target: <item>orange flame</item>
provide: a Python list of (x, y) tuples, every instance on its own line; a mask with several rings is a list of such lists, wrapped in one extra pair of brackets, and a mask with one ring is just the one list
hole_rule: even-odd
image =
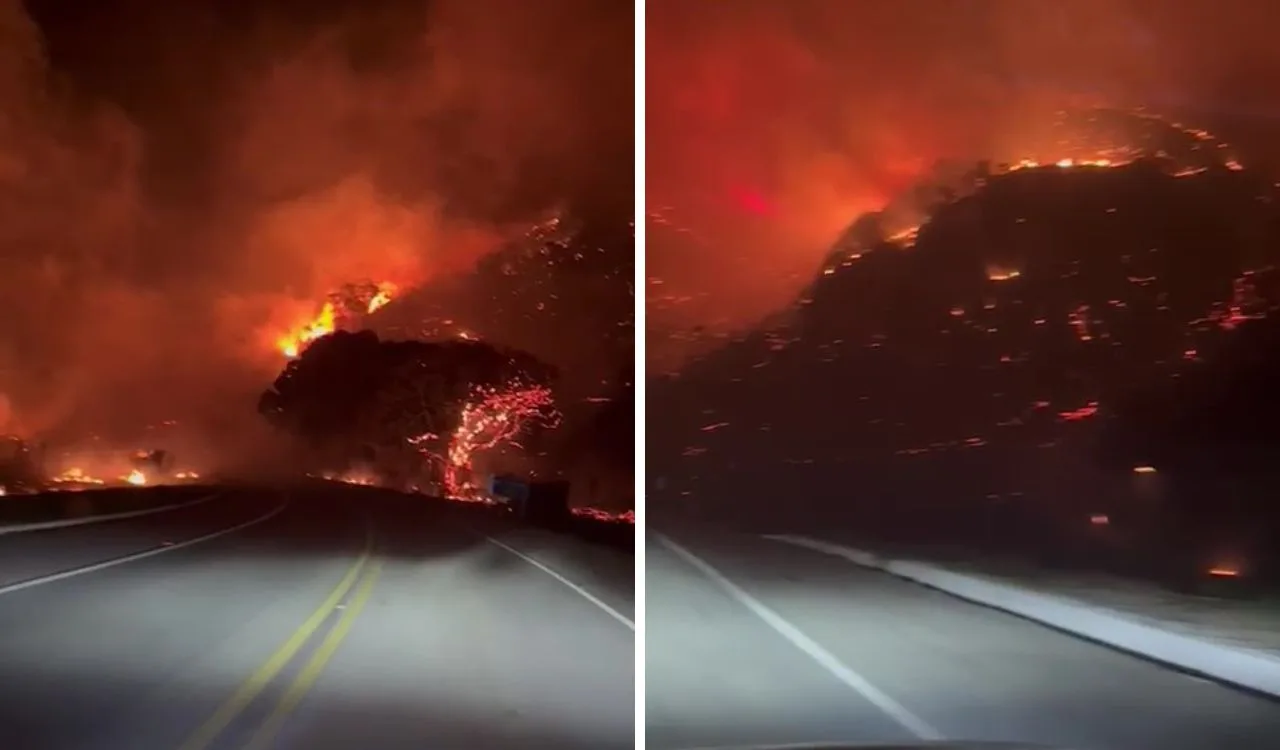
[[(277, 349), (286, 357), (291, 359), (297, 357), (305, 346), (313, 341), (337, 330), (339, 315), (338, 309), (333, 301), (326, 301), (316, 316), (290, 333), (282, 336), (276, 340)], [(368, 300), (364, 307), (364, 314), (371, 314), (391, 302), (397, 290), (396, 285), (390, 282), (383, 282), (377, 285), (377, 290)]]

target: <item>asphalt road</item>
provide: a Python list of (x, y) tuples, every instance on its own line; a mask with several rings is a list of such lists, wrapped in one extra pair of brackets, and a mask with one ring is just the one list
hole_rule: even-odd
[(288, 493), (241, 490), (190, 508), (133, 519), (67, 529), (0, 536), (0, 748), (148, 750), (464, 748), (621, 748), (633, 745), (634, 647), (631, 556), (431, 503), (407, 502), (343, 487)]
[(651, 537), (646, 549), (646, 727), (648, 747), (657, 750), (850, 742), (909, 742), (923, 739), (1023, 742), (1083, 750), (1199, 750), (1280, 747), (1280, 704), (1175, 671), (816, 552), (746, 535), (685, 532), (667, 536), (694, 559)]

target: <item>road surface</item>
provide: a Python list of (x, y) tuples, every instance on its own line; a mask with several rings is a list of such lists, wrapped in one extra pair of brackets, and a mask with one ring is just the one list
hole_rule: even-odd
[(926, 739), (1028, 742), (1081, 750), (1200, 750), (1280, 747), (1280, 704), (1196, 678), (822, 554), (752, 536), (707, 532), (673, 532), (674, 549), (651, 536), (646, 548), (646, 730), (649, 749), (677, 750), (823, 742), (906, 742)]
[(423, 501), (409, 503), (344, 487), (288, 493), (240, 490), (191, 508), (110, 523), (0, 537), (0, 748), (148, 750), (471, 748), (621, 748), (633, 745), (634, 647), (631, 556)]

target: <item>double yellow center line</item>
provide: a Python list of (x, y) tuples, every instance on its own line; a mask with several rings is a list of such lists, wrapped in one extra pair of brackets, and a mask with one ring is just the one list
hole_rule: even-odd
[(349, 632), (354, 621), (369, 599), (381, 569), (381, 561), (371, 561), (371, 540), (367, 540), (361, 555), (325, 600), (289, 638), (246, 680), (226, 702), (180, 746), (180, 750), (206, 750), (253, 702), (272, 682), (322, 626), (355, 586), (355, 592), (338, 620), (266, 718), (244, 747), (248, 750), (263, 750), (270, 746), (289, 716), (316, 682), (326, 666)]

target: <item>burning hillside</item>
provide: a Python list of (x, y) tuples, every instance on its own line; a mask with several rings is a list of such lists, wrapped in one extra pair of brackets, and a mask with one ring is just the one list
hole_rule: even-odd
[[(387, 335), (415, 339), (478, 338), (529, 351), (561, 368), (569, 378), (581, 377), (589, 390), (633, 358), (634, 324), (634, 233), (626, 214), (591, 215), (565, 212), (536, 225), (481, 260), (472, 273), (445, 278), (401, 294), (397, 302), (370, 321), (371, 327)], [(587, 340), (594, 343), (589, 348), (579, 345)]]
[(964, 168), (855, 223), (798, 300), (772, 325), (740, 337), (652, 387), (651, 409), (665, 418), (651, 424), (651, 462), (673, 494), (711, 503), (766, 504), (799, 497), (849, 502), (897, 499), (906, 503), (981, 497), (1009, 502), (1039, 494), (1062, 497), (1090, 482), (1087, 446), (1118, 394), (1215, 356), (1243, 320), (1269, 315), (1280, 302), (1280, 189), (1245, 166), (1210, 134), (1161, 123), (1147, 140), (1133, 137), (1155, 120), (1120, 117), (1134, 146), (1120, 150), (1066, 149)]
[[(1137, 128), (1122, 124), (1126, 137), (1100, 143), (1095, 125), (1075, 135), (1059, 121), (1086, 124), (1075, 114), (1105, 106), (1127, 111), (1141, 105), (1185, 123), (1196, 123), (1243, 148), (1234, 158), (1253, 168), (1275, 159), (1276, 87), (1280, 65), (1264, 19), (1266, 4), (1079, 0), (1063, 2), (897, 0), (892, 2), (738, 0), (729, 4), (652, 0), (647, 5), (646, 191), (650, 216), (646, 252), (650, 363), (668, 370), (754, 326), (794, 298), (851, 217), (882, 210), (900, 195), (902, 212), (886, 218), (901, 231), (925, 218), (906, 191), (943, 169), (967, 169), (984, 157), (994, 163), (1126, 160), (1115, 148), (1153, 153), (1163, 146), (1130, 136)], [(1173, 153), (1195, 138), (1167, 131), (1157, 138)], [(1231, 150), (1198, 141), (1201, 155)]]
[[(1138, 161), (1156, 165), (1174, 177), (1190, 177), (1214, 168), (1240, 172), (1244, 166), (1235, 148), (1211, 132), (1142, 110), (1088, 107), (1058, 110), (1044, 119), (1042, 128), (1023, 124), (1018, 135), (1002, 135), (997, 146), (983, 162), (943, 160), (919, 169), (913, 186), (875, 204), (845, 231), (828, 261), (826, 271), (832, 273), (831, 264), (858, 259), (868, 246), (886, 240), (907, 248), (915, 242), (920, 226), (938, 206), (973, 193), (992, 178), (1016, 172), (1050, 167), (1061, 170), (1101, 170), (1122, 168)], [(650, 316), (649, 355), (651, 368), (667, 371), (680, 366), (686, 359), (725, 343), (743, 326), (744, 316), (756, 323), (768, 314), (762, 303), (775, 296), (784, 276), (793, 290), (800, 290), (807, 282), (807, 276), (779, 268), (773, 278), (757, 285), (702, 284), (698, 281), (720, 260), (712, 238), (683, 223), (679, 209), (662, 205), (650, 210), (648, 236), (656, 270), (650, 274), (647, 302)], [(747, 224), (762, 222), (761, 231), (778, 220), (775, 207), (747, 203), (741, 221)], [(679, 257), (680, 267), (668, 277), (658, 275)], [(734, 276), (747, 270), (721, 269), (720, 276)], [(726, 294), (746, 303), (746, 307), (730, 301)], [(865, 205), (867, 201), (854, 199), (852, 205)], [(997, 263), (992, 273), (1004, 273)]]

